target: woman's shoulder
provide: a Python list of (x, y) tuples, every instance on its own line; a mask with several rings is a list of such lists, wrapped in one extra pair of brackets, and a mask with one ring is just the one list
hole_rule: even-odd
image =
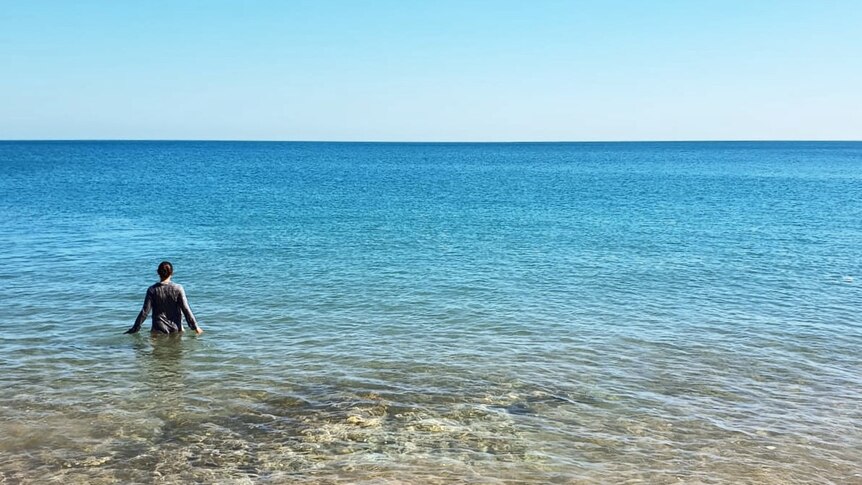
[(179, 284), (174, 282), (170, 282), (166, 283), (162, 282), (157, 282), (149, 287), (147, 291), (154, 291), (160, 288), (164, 288), (170, 291), (184, 291), (183, 287)]

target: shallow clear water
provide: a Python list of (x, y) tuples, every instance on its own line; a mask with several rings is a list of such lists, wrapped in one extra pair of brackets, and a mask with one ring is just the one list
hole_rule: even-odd
[[(130, 142), (13, 142), (0, 144), (0, 481), (34, 483), (199, 482), (752, 483), (862, 483), (862, 143), (378, 144)], [(160, 260), (170, 259), (206, 334), (176, 338), (122, 335), (134, 319)]]

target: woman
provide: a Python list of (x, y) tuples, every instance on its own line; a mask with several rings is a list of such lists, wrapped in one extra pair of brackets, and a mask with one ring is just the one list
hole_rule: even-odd
[(171, 282), (171, 277), (173, 273), (172, 263), (164, 261), (158, 265), (157, 271), (161, 281), (148, 288), (143, 306), (132, 328), (124, 332), (130, 334), (138, 332), (151, 309), (153, 311), (151, 333), (156, 334), (167, 334), (183, 332), (182, 325), (182, 316), (184, 315), (188, 326), (198, 334), (202, 334), (203, 330), (199, 327), (193, 314), (188, 304), (184, 290), (181, 285)]

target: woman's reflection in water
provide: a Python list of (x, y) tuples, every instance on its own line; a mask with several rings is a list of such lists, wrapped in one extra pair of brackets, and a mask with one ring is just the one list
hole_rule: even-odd
[(139, 367), (143, 373), (142, 379), (154, 394), (154, 398), (159, 401), (160, 407), (178, 404), (182, 395), (181, 391), (185, 388), (184, 384), (186, 373), (183, 363), (184, 348), (194, 342), (184, 341), (182, 333), (160, 335), (154, 333), (146, 337), (142, 336), (135, 339), (134, 348), (139, 361)]
[(187, 464), (187, 458), (177, 461), (177, 445), (188, 442), (199, 433), (201, 420), (207, 419), (207, 414), (201, 413), (195, 401), (196, 391), (191, 380), (191, 370), (186, 368), (190, 359), (184, 359), (193, 353), (196, 346), (196, 339), (185, 337), (181, 333), (157, 335), (139, 335), (134, 338), (134, 347), (141, 375), (141, 380), (145, 388), (139, 404), (141, 409), (158, 423), (152, 426), (149, 442), (160, 451), (154, 451), (150, 458), (164, 470), (180, 469)]

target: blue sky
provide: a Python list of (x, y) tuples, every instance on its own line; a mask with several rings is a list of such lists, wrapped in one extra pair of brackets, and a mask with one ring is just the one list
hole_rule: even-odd
[(279, 140), (447, 140), (463, 141), (573, 140), (862, 139), (862, 1), (470, 1), (106, 1), (0, 1), (0, 139), (254, 139)]

